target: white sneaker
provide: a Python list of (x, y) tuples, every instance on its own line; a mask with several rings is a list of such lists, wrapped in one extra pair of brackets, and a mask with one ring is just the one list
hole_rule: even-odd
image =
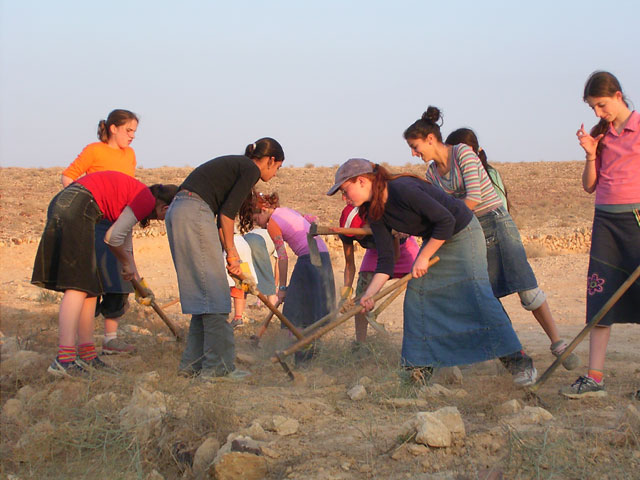
[(526, 368), (523, 370), (514, 374), (513, 375), (513, 382), (518, 386), (524, 387), (533, 385), (537, 379), (537, 371), (535, 367), (531, 366)]

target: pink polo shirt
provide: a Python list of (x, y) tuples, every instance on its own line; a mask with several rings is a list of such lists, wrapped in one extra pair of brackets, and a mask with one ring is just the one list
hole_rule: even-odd
[(595, 203), (602, 205), (640, 203), (640, 113), (633, 111), (624, 129), (619, 135), (612, 125), (600, 142), (605, 143), (601, 153), (596, 160), (597, 182)]

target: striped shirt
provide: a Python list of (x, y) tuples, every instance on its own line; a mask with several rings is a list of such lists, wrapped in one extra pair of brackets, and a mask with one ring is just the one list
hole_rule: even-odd
[(445, 176), (441, 176), (438, 171), (435, 162), (429, 164), (426, 174), (427, 181), (439, 187), (447, 193), (461, 200), (468, 199), (477, 203), (474, 209), (475, 216), (481, 216), (502, 206), (502, 201), (497, 194), (491, 181), (479, 158), (471, 148), (464, 144), (459, 144), (452, 147), (452, 155), (453, 159), (451, 169)]

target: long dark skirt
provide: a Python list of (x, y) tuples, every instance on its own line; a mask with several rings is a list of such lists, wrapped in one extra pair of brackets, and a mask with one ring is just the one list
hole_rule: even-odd
[[(587, 322), (591, 320), (621, 285), (640, 264), (640, 214), (632, 212), (612, 213), (595, 209), (587, 284)], [(616, 303), (598, 324), (607, 326), (616, 323), (640, 323), (640, 280), (637, 280)]]
[(429, 269), (428, 273), (420, 278), (411, 280), (408, 285), (404, 303), (404, 331), (402, 349), (402, 365), (407, 366), (449, 366), (469, 364), (507, 355), (521, 350), (521, 345), (507, 315), (498, 299), (494, 295), (488, 278), (485, 240), (479, 221), (474, 217), (468, 226), (445, 242), (436, 253), (441, 260)]
[(97, 268), (95, 249), (95, 224), (101, 219), (102, 214), (92, 194), (80, 184), (74, 184), (59, 192), (50, 202), (47, 213), (47, 221), (36, 254), (31, 283), (41, 287), (57, 291), (64, 291), (69, 289), (87, 292), (91, 297), (103, 294), (103, 288)]
[(306, 327), (329, 313), (335, 306), (335, 289), (333, 273), (329, 253), (321, 252), (322, 267), (317, 267), (311, 264), (309, 255), (303, 255), (298, 258), (292, 273), (284, 303), (283, 312), (285, 317), (298, 327)]

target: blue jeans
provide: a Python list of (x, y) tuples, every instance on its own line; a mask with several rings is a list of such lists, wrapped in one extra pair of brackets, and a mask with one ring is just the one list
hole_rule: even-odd
[(252, 260), (257, 276), (257, 287), (260, 292), (267, 296), (276, 294), (275, 281), (271, 260), (264, 238), (260, 235), (255, 233), (247, 232), (243, 237), (250, 247), (251, 251)]

